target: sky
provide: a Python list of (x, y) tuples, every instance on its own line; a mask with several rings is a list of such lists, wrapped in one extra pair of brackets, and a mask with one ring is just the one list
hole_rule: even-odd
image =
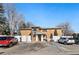
[(79, 21), (79, 4), (75, 3), (76, 4), (70, 3), (71, 4), (65, 3), (16, 3), (15, 6), (16, 4), (16, 8), (18, 12), (24, 15), (26, 23), (28, 21), (29, 21), (38, 26), (45, 27), (54, 27), (64, 22), (69, 22), (72, 28), (75, 32), (79, 32), (79, 25), (78, 27)]

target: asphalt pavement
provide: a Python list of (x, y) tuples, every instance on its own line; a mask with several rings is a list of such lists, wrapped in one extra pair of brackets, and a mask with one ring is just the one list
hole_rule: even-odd
[(32, 51), (27, 48), (27, 45), (29, 44), (25, 43), (20, 43), (10, 48), (8, 48), (0, 47), (0, 55), (79, 55), (79, 45), (74, 44), (72, 45), (66, 45), (58, 43), (52, 42), (52, 44), (49, 44), (45, 47), (35, 51), (32, 50)]

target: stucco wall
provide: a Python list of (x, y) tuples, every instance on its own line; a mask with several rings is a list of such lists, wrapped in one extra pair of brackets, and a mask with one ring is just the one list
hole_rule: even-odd
[[(51, 35), (51, 33), (53, 37), (54, 35), (55, 30), (57, 31), (58, 36), (62, 36), (62, 29), (47, 29), (48, 30), (42, 29), (37, 28), (37, 30), (36, 31), (44, 33), (47, 37), (47, 41), (50, 41)], [(25, 30), (20, 30), (21, 36), (28, 36), (32, 33), (32, 29), (23, 29)], [(33, 34), (32, 37), (32, 42), (36, 41), (36, 38)]]
[(62, 36), (62, 34), (63, 34), (61, 29), (59, 29), (57, 30), (58, 36)]
[(29, 36), (29, 33), (30, 35), (32, 31), (31, 30), (31, 29), (26, 30), (28, 29), (24, 30), (26, 29), (22, 30), (20, 30), (21, 35), (24, 36)]

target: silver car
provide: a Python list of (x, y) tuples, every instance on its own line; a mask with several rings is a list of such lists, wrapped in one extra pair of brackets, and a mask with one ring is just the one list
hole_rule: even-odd
[(75, 42), (75, 41), (72, 37), (68, 37), (66, 36), (64, 37), (59, 37), (61, 38), (57, 41), (60, 43), (67, 44), (74, 44)]

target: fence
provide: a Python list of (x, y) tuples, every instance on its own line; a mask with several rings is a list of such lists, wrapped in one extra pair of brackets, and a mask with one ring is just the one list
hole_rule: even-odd
[(60, 36), (53, 36), (52, 40), (55, 42), (59, 42), (58, 41), (60, 38)]
[(17, 38), (19, 42), (24, 42), (31, 43), (31, 36), (15, 36), (15, 38)]

